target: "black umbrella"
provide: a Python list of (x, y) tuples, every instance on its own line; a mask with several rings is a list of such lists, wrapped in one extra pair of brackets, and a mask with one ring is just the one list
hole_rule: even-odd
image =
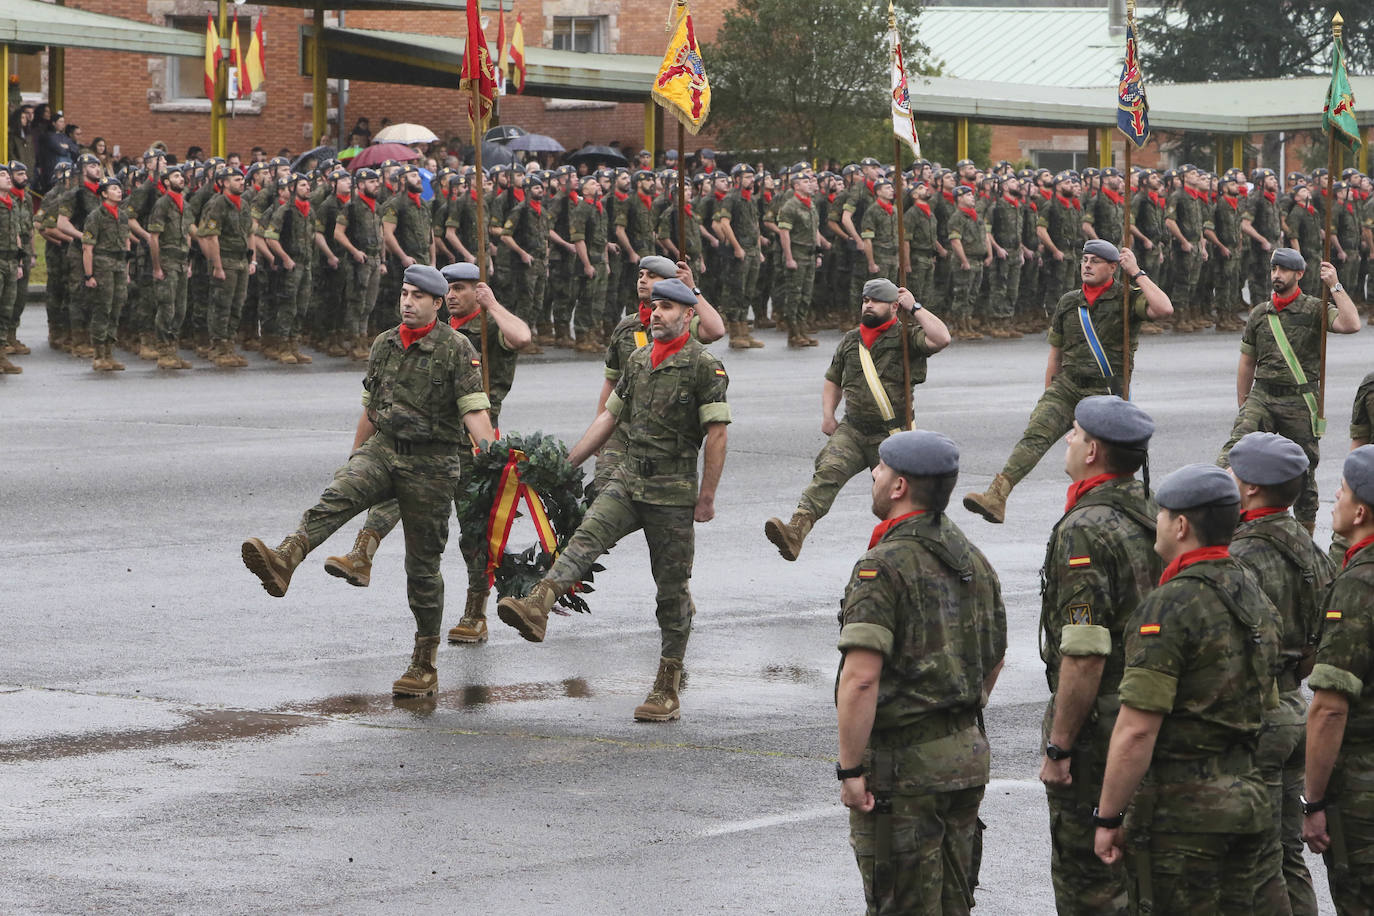
[(526, 134), (512, 139), (505, 144), (506, 148), (510, 150), (533, 152), (547, 152), (556, 153), (565, 151), (565, 147), (552, 137), (540, 134)]
[(515, 162), (515, 156), (513, 152), (504, 146), (495, 142), (483, 141), (482, 147), (483, 167), (488, 168), (495, 165), (507, 165)]
[(575, 165), (585, 162), (589, 165), (609, 165), (622, 166), (629, 165), (626, 157), (618, 151), (607, 146), (589, 145), (580, 149), (566, 157), (569, 163)]
[(299, 171), (302, 163), (306, 160), (312, 158), (316, 160), (317, 164), (327, 159), (332, 159), (337, 158), (337, 151), (333, 146), (322, 145), (301, 154), (293, 161), (291, 167), (293, 171)]
[(502, 143), (527, 134), (526, 129), (513, 125), (500, 125), (489, 128), (483, 135), (483, 139), (489, 142)]

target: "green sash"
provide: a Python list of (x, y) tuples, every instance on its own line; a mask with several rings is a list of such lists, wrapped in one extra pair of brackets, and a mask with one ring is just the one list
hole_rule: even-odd
[[(1298, 386), (1305, 386), (1308, 381), (1276, 314), (1270, 312), (1268, 319), (1271, 331), (1290, 372)], [(1320, 438), (1324, 433), (1326, 426), (1325, 418), (1319, 416), (1317, 400), (1315, 394), (1306, 390), (1302, 396), (1309, 410), (1314, 437)]]

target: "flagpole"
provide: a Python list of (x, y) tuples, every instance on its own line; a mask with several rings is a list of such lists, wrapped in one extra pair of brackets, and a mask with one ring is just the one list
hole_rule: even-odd
[[(475, 256), (478, 260), (480, 282), (486, 283), (488, 278), (488, 250), (489, 238), (485, 224), (484, 179), (482, 153), (482, 135), (480, 95), (480, 80), (470, 80), (472, 97), (471, 101), (475, 118), (472, 123), (475, 151), (474, 155), (476, 191), (476, 226), (477, 232)], [(487, 311), (480, 308), (482, 377), (484, 392), (490, 393), (489, 365), (487, 340), (488, 336)]]
[[(905, 206), (903, 173), (901, 167), (901, 139), (893, 134), (893, 155), (894, 171), (893, 178), (898, 260), (898, 287), (904, 288), (909, 270), (904, 233), (904, 218)], [(911, 317), (898, 304), (898, 311), (902, 327), (903, 389), (906, 429), (914, 429), (914, 413), (910, 361), (910, 327)], [(896, 30), (894, 3), (889, 0), (889, 29), (895, 36)], [(890, 69), (895, 69), (895, 58), (890, 64)], [(908, 114), (914, 118), (914, 114), (908, 106)], [(895, 55), (896, 47), (889, 52)]]
[[(1319, 333), (1319, 380), (1317, 402), (1317, 429), (1324, 427), (1325, 415), (1325, 406), (1328, 310), (1332, 293), (1326, 283), (1319, 280), (1322, 290), (1322, 307), (1318, 315)], [(1326, 179), (1326, 200), (1324, 212), (1323, 262), (1330, 262), (1332, 228), (1335, 203), (1333, 188), (1334, 176), (1337, 166), (1337, 155), (1334, 124), (1328, 123), (1326, 131), (1328, 142), (1328, 163)], [(1337, 11), (1332, 20), (1333, 37), (1335, 46), (1334, 53), (1339, 56), (1344, 68), (1344, 57), (1340, 47), (1343, 27), (1343, 17)]]
[[(1131, 368), (1130, 347), (1131, 336), (1130, 329), (1130, 287), (1127, 281), (1123, 292), (1122, 303), (1122, 352), (1121, 397), (1127, 401), (1130, 397)], [(1129, 136), (1124, 146), (1124, 187), (1125, 203), (1123, 215), (1124, 236), (1122, 242), (1123, 248), (1131, 244), (1131, 222), (1133, 199), (1130, 186), (1132, 163), (1132, 148), (1134, 141)], [(1133, 36), (1134, 24), (1135, 0), (1127, 0), (1127, 29)]]
[(679, 167), (677, 171), (677, 233), (679, 256), (684, 262), (688, 261), (685, 241), (686, 231), (685, 204), (685, 127), (679, 119), (677, 130), (677, 146), (679, 158)]

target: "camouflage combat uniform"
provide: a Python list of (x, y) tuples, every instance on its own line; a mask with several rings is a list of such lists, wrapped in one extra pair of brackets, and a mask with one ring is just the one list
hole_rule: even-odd
[(263, 232), (264, 239), (276, 240), (296, 264), (291, 271), (282, 269), (275, 282), (276, 304), (273, 310), (274, 322), (272, 326), (264, 329), (280, 338), (291, 339), (298, 335), (304, 323), (309, 306), (313, 282), (312, 252), (316, 250), (315, 233), (321, 230), (314, 212), (307, 202), (303, 211), (294, 199), (275, 210)]
[[(1281, 237), (1282, 233), (1277, 200), (1270, 200), (1268, 194), (1258, 188), (1248, 196), (1241, 218), (1250, 223), (1252, 228), (1270, 243), (1271, 248), (1282, 247)], [(1246, 235), (1250, 255), (1247, 281), (1251, 304), (1258, 303), (1272, 292), (1270, 252)]]
[(1254, 758), (1266, 711), (1278, 700), (1273, 672), (1278, 661), (1278, 614), (1245, 568), (1229, 557), (1188, 562), (1186, 556), (1181, 571), (1146, 596), (1126, 627), (1125, 670), (1118, 689), (1122, 706), (1163, 716), (1149, 768), (1133, 800), (1126, 820), (1126, 870), (1131, 882), (1133, 902), (1141, 912), (1278, 914), (1289, 912), (1281, 871), (1282, 850), (1273, 828), (1267, 792)]
[(1288, 214), (1289, 237), (1297, 241), (1296, 247), (1306, 262), (1306, 270), (1300, 281), (1300, 286), (1303, 292), (1309, 295), (1316, 295), (1319, 289), (1320, 277), (1320, 265), (1322, 258), (1322, 224), (1314, 207), (1294, 205)]
[(863, 649), (883, 654), (874, 721), (863, 760), (869, 790), (891, 810), (850, 811), (850, 840), (863, 881), (869, 913), (953, 914), (969, 913), (977, 874), (978, 810), (990, 772), (990, 749), (980, 721), (984, 682), (1002, 659), (1006, 648), (1006, 617), (998, 577), (984, 556), (944, 513), (925, 512), (898, 520), (853, 568), (840, 613), (839, 650)]
[(786, 264), (787, 253), (781, 254), (779, 264), (781, 273), (776, 294), (780, 302), (783, 315), (793, 335), (803, 332), (813, 295), (816, 270), (816, 233), (818, 229), (818, 215), (811, 200), (794, 194), (779, 210), (776, 225), (790, 234), (790, 255), (796, 266), (789, 269)]
[(1036, 226), (1045, 228), (1051, 240), (1063, 256), (1063, 260), (1055, 261), (1052, 254), (1046, 250), (1045, 257), (1043, 299), (1049, 312), (1053, 311), (1053, 304), (1063, 295), (1074, 288), (1079, 271), (1078, 264), (1082, 234), (1081, 224), (1083, 220), (1080, 202), (1075, 198), (1066, 198), (1058, 194), (1054, 194), (1040, 204)]
[(1198, 319), (1201, 315), (1197, 292), (1202, 263), (1201, 251), (1203, 227), (1202, 202), (1189, 188), (1181, 187), (1169, 195), (1164, 215), (1165, 220), (1174, 220), (1179, 230), (1193, 248), (1186, 253), (1171, 232), (1166, 235), (1171, 242), (1168, 257), (1171, 264), (1171, 286), (1167, 292), (1179, 319)]
[(1229, 258), (1217, 250), (1209, 249), (1209, 258), (1214, 264), (1215, 293), (1214, 298), (1218, 318), (1234, 319), (1236, 312), (1244, 301), (1241, 296), (1242, 278), (1242, 245), (1240, 200), (1223, 194), (1211, 207), (1210, 217), (1203, 226), (1212, 229), (1217, 238), (1230, 252)]
[(189, 241), (191, 218), (183, 198), (175, 198), (170, 194), (164, 194), (155, 203), (144, 228), (158, 239), (159, 261), (163, 274), (162, 280), (154, 280), (153, 297), (156, 303), (155, 330), (160, 341), (176, 341), (184, 322), (187, 304)]
[[(860, 236), (871, 243), (873, 260), (878, 269), (876, 273), (869, 270), (866, 256), (861, 258), (864, 282), (873, 277), (891, 278), (895, 280), (898, 276), (897, 222), (899, 218), (895, 206), (876, 199), (867, 207), (861, 221)], [(859, 283), (858, 298), (844, 303), (844, 313), (852, 313), (862, 298), (863, 283)]]
[(948, 236), (951, 242), (960, 240), (969, 267), (966, 271), (955, 259), (950, 268), (953, 283), (950, 316), (957, 321), (966, 321), (974, 317), (981, 317), (980, 294), (985, 258), (989, 250), (987, 242), (988, 226), (976, 209), (960, 206), (950, 217)]
[(608, 236), (608, 221), (602, 202), (582, 199), (575, 205), (570, 216), (568, 241), (585, 243), (588, 261), (595, 272), (591, 278), (587, 277), (580, 257), (575, 256), (571, 271), (573, 295), (573, 326), (579, 341), (584, 340), (591, 331), (600, 331), (606, 298), (609, 272), (606, 255)]
[[(730, 192), (722, 203), (716, 208), (715, 217), (717, 223), (728, 223), (744, 254), (743, 258), (736, 258), (732, 249), (722, 252), (720, 260), (724, 273), (720, 288), (723, 295), (723, 311), (726, 321), (746, 321), (751, 307), (755, 306), (753, 295), (758, 283), (761, 264), (760, 225), (758, 210), (752, 198), (752, 193), (736, 189)], [(762, 316), (763, 309), (755, 307), (755, 317)]]
[(343, 325), (344, 334), (353, 340), (366, 333), (368, 317), (377, 298), (380, 285), (381, 255), (382, 247), (380, 222), (375, 201), (356, 191), (346, 205), (342, 205), (338, 212), (336, 225), (342, 227), (349, 243), (366, 257), (359, 263), (350, 255), (344, 254), (352, 276), (346, 281), (347, 299)]
[(28, 258), (23, 243), (24, 223), (28, 223), (28, 232), (32, 232), (32, 212), (18, 201), (7, 195), (0, 198), (0, 357), (4, 356), (4, 341), (17, 329), (18, 317), (25, 303), (19, 301), (19, 274), (22, 269), (26, 271)]
[(82, 245), (93, 248), (93, 272), (97, 285), (89, 291), (90, 323), (90, 334), (93, 345), (114, 341), (120, 316), (126, 304), (128, 291), (129, 213), (127, 207), (121, 203), (112, 215), (108, 206), (103, 203), (87, 217), (83, 231)]
[(910, 249), (910, 268), (907, 278), (907, 287), (917, 302), (928, 307), (932, 304), (934, 271), (936, 257), (937, 225), (935, 216), (928, 204), (914, 201), (903, 216), (905, 237)]
[(1349, 436), (1355, 443), (1369, 444), (1374, 433), (1374, 372), (1370, 372), (1360, 383), (1353, 404)]
[(1124, 639), (1127, 621), (1158, 580), (1164, 566), (1154, 550), (1156, 508), (1142, 484), (1129, 477), (1115, 477), (1090, 488), (1056, 524), (1050, 536), (1042, 571), (1041, 652), (1052, 697), (1045, 712), (1042, 739), (1049, 744), (1063, 656), (1105, 656), (1096, 702), (1073, 743), (1070, 764), (1071, 784), (1065, 788), (1047, 786), (1052, 847), (1051, 870), (1057, 909), (1061, 916), (1127, 913), (1127, 879), (1121, 866), (1107, 867), (1094, 854), (1095, 829), (1090, 818), (1100, 796), (1110, 740), (1119, 708), (1118, 688), (1124, 669)]
[(224, 280), (213, 277), (213, 264), (210, 264), (209, 290), (211, 301), (207, 324), (211, 340), (228, 342), (236, 335), (246, 299), (250, 257), (249, 240), (252, 234), (251, 214), (240, 200), (233, 200), (226, 193), (216, 193), (207, 201), (196, 225), (198, 238), (218, 237)]
[[(85, 273), (82, 253), (83, 245), (79, 242), (74, 242), (66, 247), (67, 300), (71, 330), (74, 340), (83, 342), (87, 339), (91, 317), (91, 299), (93, 292), (85, 285), (84, 278)], [(98, 185), (89, 184), (78, 177), (70, 190), (64, 193), (56, 205), (59, 216), (66, 217), (77, 231), (84, 231), (84, 225), (91, 214), (101, 207)]]
[[(68, 312), (69, 282), (68, 278), (69, 264), (67, 253), (70, 243), (57, 243), (44, 236), (44, 259), (47, 270), (47, 298), (46, 310), (50, 340), (69, 339), (71, 318)], [(63, 195), (61, 188), (55, 186), (42, 201), (34, 218), (36, 230), (57, 230), (58, 204)]]
[[(378, 209), (379, 223), (392, 225), (395, 240), (402, 251), (417, 263), (427, 265), (431, 263), (430, 253), (433, 242), (433, 229), (430, 209), (424, 201), (416, 201), (408, 191), (401, 190), (392, 195)], [(399, 303), (404, 271), (401, 260), (383, 246), (388, 272), (380, 278), (378, 298), (373, 315), (375, 326), (381, 328), (393, 326), (399, 319)]]
[(509, 237), (533, 259), (527, 266), (516, 254), (512, 260), (512, 288), (514, 292), (512, 310), (515, 315), (533, 327), (542, 313), (545, 290), (548, 278), (549, 230), (549, 218), (543, 211), (542, 202), (528, 197), (510, 210), (503, 227), (503, 235)]
[(1002, 195), (993, 204), (990, 210), (989, 228), (995, 243), (1006, 251), (1005, 258), (993, 258), (988, 316), (1003, 325), (1012, 318), (1019, 297), (1023, 263), (1021, 244), (1022, 222), (1022, 211), (1026, 206), (1022, 201)]

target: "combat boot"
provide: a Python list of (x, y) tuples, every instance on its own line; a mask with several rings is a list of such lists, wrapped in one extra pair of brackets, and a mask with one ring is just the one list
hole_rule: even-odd
[(194, 335), (194, 353), (199, 357), (209, 359), (213, 357), (213, 344), (206, 331), (196, 331)]
[[(262, 351), (264, 342), (257, 332), (244, 329), (239, 333), (239, 343), (243, 350), (251, 352)], [(231, 345), (231, 353), (234, 349)]]
[(329, 336), (324, 353), (328, 356), (336, 358), (345, 357), (349, 355), (349, 351), (345, 344), (344, 333), (336, 331)]
[(574, 343), (568, 327), (565, 322), (560, 322), (554, 327), (553, 344), (556, 348), (563, 349), (574, 349)]
[(370, 355), (370, 349), (366, 335), (356, 335), (352, 341), (352, 347), (348, 354), (349, 358), (356, 361), (364, 361), (368, 359)]
[(680, 719), (680, 705), (678, 695), (683, 669), (683, 660), (661, 657), (660, 663), (654, 685), (646, 700), (635, 709), (633, 714), (635, 721), (658, 722), (676, 720)]
[(587, 330), (578, 334), (574, 348), (574, 352), (585, 353), (599, 353), (604, 350), (604, 346), (601, 342), (601, 336), (599, 331), (593, 330)]
[(181, 368), (181, 360), (177, 357), (173, 351), (171, 342), (163, 341), (159, 343), (158, 351), (157, 368), (165, 370), (176, 370)]
[(211, 343), (208, 355), (211, 362), (218, 368), (233, 368), (237, 366), (237, 362), (229, 350), (227, 341), (221, 340), (216, 340)]
[(302, 534), (290, 534), (276, 549), (268, 548), (265, 543), (256, 538), (250, 538), (241, 545), (241, 554), (245, 566), (260, 579), (264, 589), (273, 597), (284, 597), (289, 586), (293, 572), (300, 564), (308, 551), (308, 543)]
[(438, 685), (436, 658), (440, 640), (438, 636), (417, 636), (411, 662), (405, 673), (393, 683), (393, 695), (400, 697), (421, 697), (430, 696), (436, 693)]
[(94, 359), (95, 355), (95, 346), (94, 341), (90, 339), (89, 331), (84, 330), (79, 332), (80, 336), (74, 343), (70, 352), (75, 357), (81, 359)]
[(22, 374), (23, 369), (9, 360), (8, 357), (0, 353), (0, 374)]
[(965, 335), (965, 339), (972, 340), (981, 340), (985, 336), (977, 330), (975, 326), (972, 318), (966, 317), (962, 319)]
[(313, 358), (301, 351), (301, 338), (297, 337), (292, 337), (287, 339), (287, 345), (291, 354), (295, 359), (295, 363), (304, 365), (313, 363)]
[(805, 346), (814, 347), (819, 345), (819, 339), (811, 336), (815, 331), (815, 325), (811, 318), (802, 319), (799, 335), (805, 342)]
[(752, 336), (748, 320), (741, 320), (739, 324), (743, 335), (751, 349), (764, 348), (766, 343)]
[(489, 590), (478, 590), (469, 589), (467, 593), (467, 601), (463, 615), (458, 624), (449, 630), (448, 639), (449, 643), (461, 643), (468, 644), (484, 642), (488, 639), (488, 629), (485, 611), (487, 601), (490, 594)]
[(137, 354), (139, 359), (150, 361), (158, 360), (160, 356), (160, 352), (155, 342), (153, 334), (149, 333), (141, 333), (138, 339), (138, 349)]
[(533, 336), (528, 343), (518, 351), (522, 355), (540, 355), (545, 352)]
[(229, 358), (233, 360), (233, 365), (240, 368), (248, 366), (248, 362), (245, 356), (237, 351), (232, 340), (225, 341), (226, 352)]
[(101, 345), (99, 345), (99, 352), (103, 354), (103, 369), (107, 371), (125, 371), (125, 366), (113, 358), (113, 343), (107, 340)]
[(779, 518), (769, 518), (765, 524), (765, 537), (777, 547), (781, 556), (788, 561), (795, 561), (799, 556), (804, 540), (815, 524), (815, 517), (807, 510), (797, 509), (789, 522), (785, 523)]
[(8, 337), (6, 347), (6, 353), (13, 355), (28, 355), (32, 352), (30, 348), (17, 338), (17, 330), (11, 329), (8, 333)]
[(50, 349), (65, 352), (71, 344), (66, 333), (58, 329), (50, 328), (48, 334), (48, 344)]
[(510, 597), (502, 598), (498, 603), (498, 616), (504, 623), (516, 629), (524, 639), (534, 642), (542, 642), (545, 636), (549, 612), (559, 597), (557, 586), (547, 579), (541, 579), (526, 598)]
[(349, 553), (343, 556), (330, 556), (325, 560), (324, 569), (329, 575), (345, 579), (351, 585), (358, 587), (368, 587), (373, 558), (380, 544), (381, 536), (373, 530), (363, 528), (359, 532)]
[(728, 349), (749, 349), (748, 332), (743, 322), (737, 321), (730, 321), (728, 324), (729, 342)]
[(299, 362), (291, 347), (290, 340), (285, 338), (273, 338), (276, 348), (274, 360), (284, 365), (295, 365)]
[(1005, 474), (998, 473), (985, 493), (969, 493), (964, 496), (963, 504), (966, 509), (995, 524), (1002, 524), (1005, 519), (1006, 502), (1014, 485)]
[[(274, 335), (264, 334), (260, 339), (259, 349), (265, 359), (276, 361), (280, 361), (282, 343), (281, 339)], [(243, 349), (249, 349), (246, 342)]]

